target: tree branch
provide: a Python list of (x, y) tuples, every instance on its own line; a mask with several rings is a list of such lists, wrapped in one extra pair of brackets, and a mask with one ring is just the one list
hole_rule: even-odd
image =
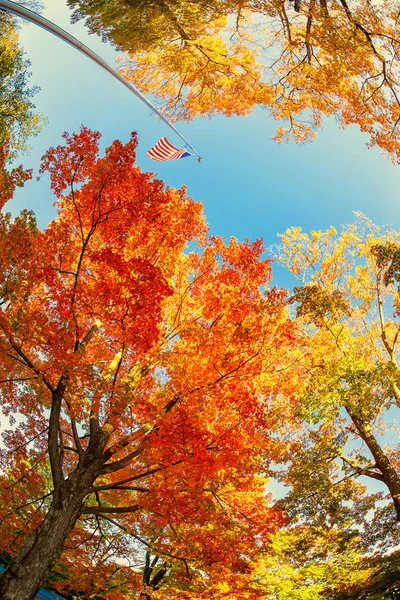
[(100, 515), (108, 513), (114, 514), (125, 513), (132, 513), (142, 509), (140, 505), (136, 504), (131, 506), (117, 507), (99, 506), (97, 507), (83, 506), (81, 512), (83, 514), (87, 514)]
[(42, 430), (37, 434), (22, 444), (13, 449), (7, 451), (7, 454), (11, 454), (28, 445), (34, 440), (39, 437), (48, 430), (48, 427), (46, 427), (46, 428)]
[(384, 482), (385, 480), (382, 474), (374, 472), (369, 470), (375, 466), (372, 464), (364, 466), (358, 464), (351, 459), (341, 454), (337, 455), (342, 461), (350, 466), (354, 470), (356, 475), (364, 475), (375, 479), (379, 481)]
[(144, 446), (141, 446), (127, 455), (127, 456), (119, 460), (112, 463), (105, 464), (100, 474), (106, 474), (115, 472), (122, 469), (127, 466), (128, 466), (131, 461), (135, 458), (139, 456), (144, 450)]
[(174, 559), (178, 560), (183, 561), (187, 568), (186, 563), (193, 560), (193, 559), (187, 557), (183, 557), (177, 556), (167, 552), (160, 550), (156, 548), (150, 543), (145, 540), (134, 532), (128, 529), (126, 526), (119, 523), (110, 517), (101, 515), (101, 517), (119, 528), (123, 531), (137, 540), (141, 543), (149, 548), (158, 555), (167, 556)]
[(107, 485), (101, 486), (97, 486), (93, 487), (88, 490), (87, 494), (93, 493), (97, 491), (100, 491), (112, 489), (116, 486), (120, 486), (127, 483), (143, 478), (155, 473), (169, 468), (177, 465), (183, 462), (181, 459), (170, 465), (163, 467), (157, 467), (134, 476)]
[(55, 502), (57, 502), (61, 499), (60, 494), (62, 491), (64, 480), (60, 450), (58, 443), (60, 428), (60, 416), (62, 400), (68, 381), (68, 376), (64, 373), (60, 378), (57, 387), (52, 394), (52, 403), (49, 422), (48, 446), (51, 469), (54, 487), (54, 494)]
[(36, 368), (34, 364), (27, 356), (22, 350), (21, 347), (14, 342), (9, 340), (12, 347), (18, 355), (22, 360), (20, 362), (31, 369), (38, 377), (42, 379), (47, 388), (53, 393), (55, 390), (54, 388), (40, 370)]
[(96, 322), (86, 334), (83, 339), (79, 342), (77, 342), (75, 348), (75, 352), (79, 351), (80, 352), (84, 352), (87, 346), (93, 337), (100, 327), (100, 322)]

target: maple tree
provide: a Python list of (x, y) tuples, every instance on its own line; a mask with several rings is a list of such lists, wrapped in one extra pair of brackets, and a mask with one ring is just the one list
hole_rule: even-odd
[(288, 3), (281, 0), (226, 0), (218, 3), (207, 0), (156, 0), (133, 2), (126, 0), (105, 1), (67, 0), (73, 10), (73, 20), (85, 18), (90, 31), (98, 34), (128, 55), (121, 58), (121, 73), (143, 90), (160, 97), (165, 103), (165, 111), (173, 117), (189, 119), (199, 115), (226, 114), (248, 114), (256, 105), (267, 109), (272, 116), (286, 123), (277, 129), (276, 140), (286, 141), (293, 137), (300, 142), (315, 136), (324, 115), (335, 115), (343, 127), (355, 123), (370, 135), (370, 144), (376, 144), (398, 161), (400, 156), (400, 125), (399, 66), (400, 40), (398, 35), (399, 1), (359, 0), (297, 0)]
[(18, 35), (15, 19), (0, 9), (0, 145), (8, 147), (9, 158), (13, 157), (20, 151), (28, 149), (27, 138), (38, 133), (43, 123), (42, 117), (34, 111), (34, 105), (31, 99), (38, 90), (37, 86), (29, 87), (28, 83), (30, 62), (24, 59), (22, 50), (19, 46)]
[(126, 144), (114, 141), (101, 159), (98, 154), (99, 134), (83, 127), (79, 134), (65, 135), (65, 144), (47, 151), (40, 171), (48, 171), (57, 201), (58, 215), (43, 232), (37, 229), (32, 215), (26, 211), (14, 220), (1, 214), (0, 377), (3, 413), (10, 418), (11, 428), (3, 433), (0, 505), (2, 514), (0, 552), (14, 559), (0, 579), (1, 599), (30, 599), (57, 562), (52, 578), (57, 588), (86, 596), (103, 593), (108, 600), (129, 598), (142, 588), (138, 573), (129, 568), (141, 545), (165, 562), (184, 598), (226, 598), (227, 580), (240, 598), (257, 598), (256, 591), (240, 577), (250, 569), (253, 556), (285, 518), (271, 507), (262, 473), (269, 461), (270, 433), (263, 398), (275, 381), (274, 366), (292, 334), (293, 326), (286, 314), (284, 292), (268, 288), (271, 272), (269, 261), (262, 258), (262, 242), (225, 242), (218, 237), (208, 238), (201, 205), (186, 197), (185, 190), (165, 189), (163, 183), (135, 166), (136, 135)]

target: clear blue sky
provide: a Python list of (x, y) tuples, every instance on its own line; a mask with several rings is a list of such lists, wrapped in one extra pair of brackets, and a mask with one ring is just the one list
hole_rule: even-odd
[[(164, 135), (177, 147), (181, 141), (131, 93), (97, 65), (62, 41), (31, 23), (21, 28), (21, 42), (32, 64), (31, 82), (40, 86), (41, 90), (34, 100), (39, 111), (50, 119), (42, 133), (32, 140), (33, 151), (23, 159), (24, 164), (37, 170), (41, 156), (49, 146), (60, 144), (62, 131), (77, 131), (81, 124), (101, 131), (103, 148), (116, 138), (126, 141), (131, 131), (136, 130), (139, 136), (138, 163), (142, 169), (154, 171), (169, 185), (176, 187), (186, 184), (190, 196), (203, 202), (211, 233), (241, 239), (263, 237), (266, 245), (277, 242), (277, 234), (293, 224), (307, 230), (323, 228), (353, 221), (352, 211), (359, 209), (379, 224), (400, 225), (399, 199), (400, 166), (394, 166), (376, 149), (366, 149), (367, 138), (354, 127), (342, 131), (333, 120), (328, 122), (316, 141), (300, 146), (293, 144), (279, 145), (271, 139), (277, 124), (264, 112), (256, 109), (249, 117), (201, 119), (176, 125), (204, 159), (199, 165), (194, 157), (174, 162), (155, 163), (146, 156), (146, 151)], [(17, 194), (10, 207), (13, 211), (31, 207), (43, 227), (55, 214), (46, 179), (40, 183), (33, 181)], [(69, 11), (62, 0), (51, 0), (43, 15), (69, 31), (112, 64), (116, 56), (112, 49), (93, 36), (88, 36), (82, 23), (69, 25)], [(276, 284), (285, 285), (278, 269)]]

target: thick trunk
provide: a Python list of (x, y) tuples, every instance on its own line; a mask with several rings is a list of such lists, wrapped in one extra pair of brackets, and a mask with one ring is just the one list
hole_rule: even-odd
[(73, 528), (80, 514), (82, 500), (80, 496), (76, 498), (70, 498), (68, 502), (63, 502), (60, 508), (51, 507), (41, 524), (29, 538), (16, 558), (4, 573), (0, 580), (0, 600), (33, 600), (38, 590), (61, 555), (65, 541)]
[(110, 433), (99, 428), (98, 421), (94, 417), (91, 421), (91, 438), (87, 449), (82, 455), (74, 472), (65, 479), (61, 471), (61, 478), (54, 492), (52, 505), (41, 524), (27, 540), (25, 544), (0, 579), (0, 600), (33, 600), (38, 590), (47, 577), (51, 569), (61, 556), (64, 545), (82, 511), (82, 504), (85, 497), (100, 473), (103, 466), (103, 452)]

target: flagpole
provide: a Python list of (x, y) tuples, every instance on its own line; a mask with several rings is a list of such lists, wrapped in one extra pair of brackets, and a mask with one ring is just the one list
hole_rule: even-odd
[(165, 123), (171, 128), (198, 157), (198, 163), (202, 158), (186, 139), (164, 115), (140, 91), (126, 80), (104, 60), (98, 55), (76, 38), (52, 22), (27, 8), (9, 0), (0, 0), (0, 9), (7, 11), (32, 22), (58, 37), (91, 59), (113, 76), (132, 92), (143, 102)]

